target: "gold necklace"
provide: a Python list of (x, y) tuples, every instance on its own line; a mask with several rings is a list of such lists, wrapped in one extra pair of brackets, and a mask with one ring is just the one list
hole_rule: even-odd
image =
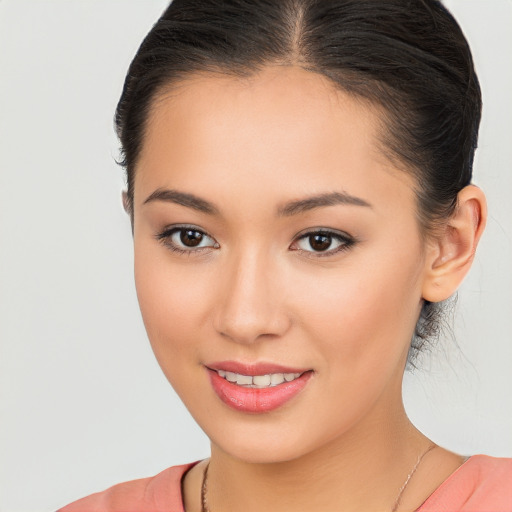
[[(425, 455), (435, 448), (438, 445), (431, 444), (426, 451), (423, 452), (417, 459), (417, 460), (400, 489), (393, 505), (391, 512), (396, 512), (401, 502), (402, 496), (411, 479), (415, 473)], [(207, 486), (208, 476), (209, 462), (204, 471), (202, 484), (201, 491), (201, 512), (210, 512), (207, 500)]]

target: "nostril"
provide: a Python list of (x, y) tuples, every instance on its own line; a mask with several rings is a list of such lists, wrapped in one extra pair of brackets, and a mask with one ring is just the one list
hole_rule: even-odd
[(272, 315), (247, 318), (225, 318), (217, 323), (217, 332), (223, 337), (238, 343), (249, 344), (264, 340), (272, 339), (281, 337), (288, 330), (290, 323), (284, 312), (274, 311)]

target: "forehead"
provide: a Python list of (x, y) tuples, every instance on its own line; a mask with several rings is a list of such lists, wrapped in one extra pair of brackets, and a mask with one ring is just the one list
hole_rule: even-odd
[(268, 196), (272, 190), (282, 194), (286, 191), (290, 197), (324, 191), (328, 188), (342, 189), (354, 194), (377, 194), (395, 186), (396, 179), (410, 189), (412, 184), (407, 174), (395, 169), (381, 151), (379, 138), (382, 128), (382, 119), (377, 108), (336, 88), (327, 78), (300, 68), (274, 66), (248, 78), (211, 74), (197, 74), (165, 91), (154, 102), (149, 116), (135, 181), (135, 192), (141, 196), (158, 187), (200, 187), (220, 194), (228, 188), (236, 187), (238, 197), (258, 191)]

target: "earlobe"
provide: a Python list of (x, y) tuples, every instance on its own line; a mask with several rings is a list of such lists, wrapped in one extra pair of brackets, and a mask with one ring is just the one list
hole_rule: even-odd
[(457, 206), (452, 216), (447, 222), (441, 233), (433, 240), (426, 263), (426, 275), (423, 288), (423, 298), (431, 302), (439, 302), (448, 298), (457, 290), (470, 268), (473, 261), (477, 246), (484, 229), (487, 217), (487, 209), (485, 196), (479, 188), (470, 184), (459, 192)]

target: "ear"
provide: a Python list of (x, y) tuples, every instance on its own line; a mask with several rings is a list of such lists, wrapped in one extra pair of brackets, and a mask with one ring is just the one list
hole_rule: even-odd
[(485, 227), (487, 216), (487, 208), (485, 196), (479, 188), (470, 184), (459, 192), (456, 209), (440, 233), (433, 238), (429, 248), (426, 264), (426, 275), (423, 285), (423, 298), (431, 302), (440, 302), (450, 297), (457, 289), (470, 269), (478, 243)]
[(125, 211), (129, 216), (130, 217), (132, 236), (134, 232), (134, 224), (133, 209), (130, 203), (130, 202), (127, 191), (123, 191), (122, 194), (122, 201), (123, 207)]
[(127, 214), (131, 215), (131, 211), (130, 204), (127, 191), (123, 189), (122, 194), (122, 204), (124, 209)]

